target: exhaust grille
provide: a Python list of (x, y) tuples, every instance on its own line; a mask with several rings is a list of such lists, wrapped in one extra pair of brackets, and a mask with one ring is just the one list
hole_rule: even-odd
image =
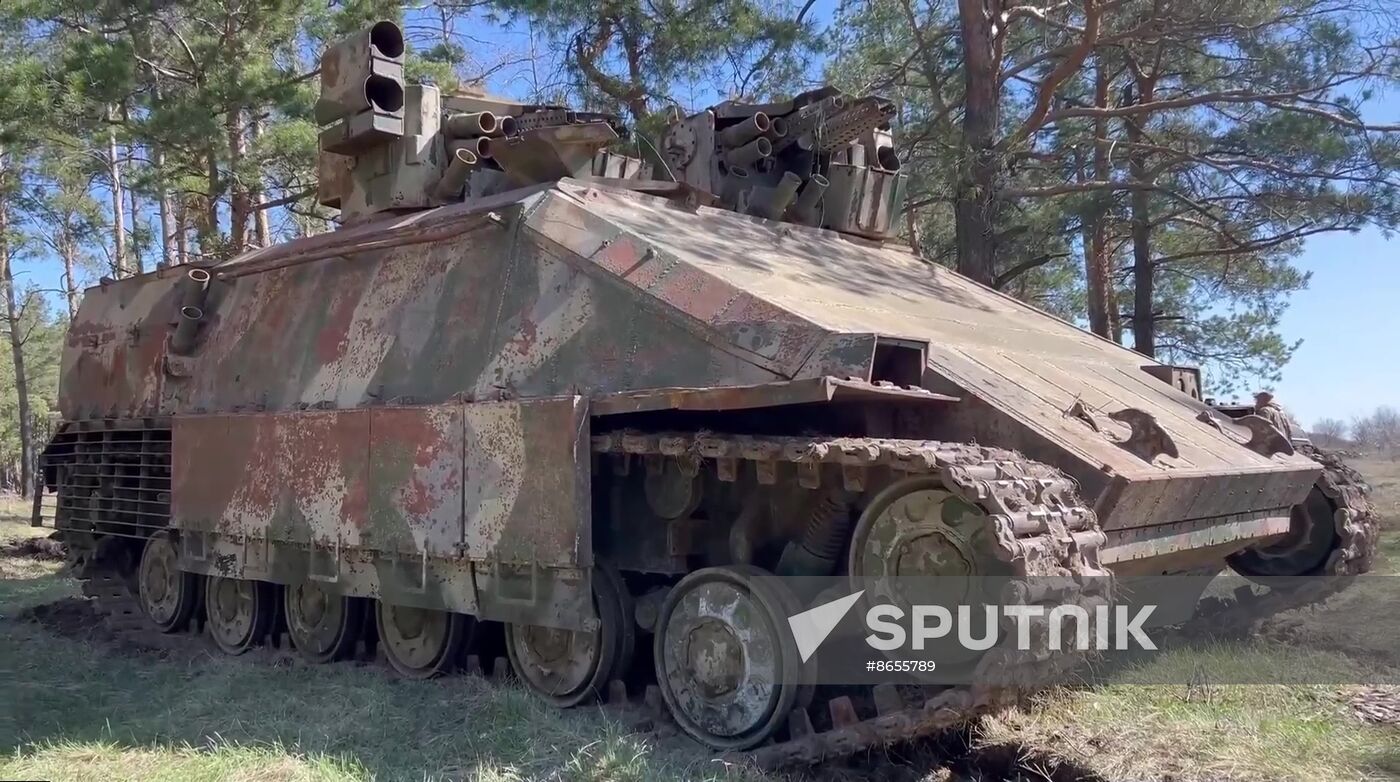
[(169, 418), (144, 418), (70, 422), (64, 423), (43, 454), (44, 479), (48, 489), (57, 493), (55, 527), (124, 537), (143, 538), (168, 525), (170, 514), (171, 468), (171, 431)]

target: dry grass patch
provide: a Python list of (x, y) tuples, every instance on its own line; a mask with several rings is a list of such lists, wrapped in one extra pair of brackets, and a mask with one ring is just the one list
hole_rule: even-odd
[(253, 781), (264, 782), (337, 782), (364, 778), (364, 771), (343, 759), (301, 756), (281, 746), (241, 747), (212, 745), (204, 748), (181, 746), (139, 748), (125, 747), (113, 742), (70, 742), (64, 741), (33, 748), (0, 764), (0, 779), (62, 779), (74, 782), (107, 782), (111, 780), (138, 780), (145, 782)]
[(0, 496), (0, 544), (10, 543), (24, 539), (48, 536), (54, 532), (53, 527), (30, 527), (30, 506), (27, 500), (21, 501), (12, 496)]
[[(983, 741), (991, 744), (1018, 742), (1073, 759), (1105, 779), (1256, 782), (1291, 780), (1388, 780), (1400, 777), (1400, 728), (1363, 725), (1351, 712), (1341, 689), (1335, 686), (1299, 684), (1242, 685), (1210, 684), (1209, 680), (1236, 681), (1262, 669), (1291, 673), (1315, 681), (1335, 675), (1339, 680), (1366, 675), (1354, 662), (1326, 654), (1301, 652), (1278, 645), (1257, 643), (1209, 646), (1165, 652), (1148, 663), (1116, 673), (1112, 682), (1091, 690), (1062, 690), (1043, 695), (1034, 705), (986, 722)], [(1195, 680), (1202, 683), (1187, 685), (1158, 683)]]
[(1372, 458), (1352, 460), (1353, 466), (1363, 475), (1373, 490), (1371, 499), (1375, 505), (1381, 520), (1381, 527), (1379, 544), (1380, 556), (1375, 572), (1390, 575), (1400, 575), (1400, 461), (1386, 458)]
[(30, 516), (32, 508), (31, 501), (12, 493), (0, 493), (0, 524), (10, 521), (22, 519), (27, 520)]

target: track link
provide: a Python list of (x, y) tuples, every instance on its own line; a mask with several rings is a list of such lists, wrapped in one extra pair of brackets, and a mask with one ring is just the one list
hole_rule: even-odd
[(1374, 562), (1379, 534), (1379, 518), (1369, 498), (1370, 488), (1358, 471), (1348, 465), (1339, 454), (1305, 444), (1299, 451), (1323, 465), (1323, 472), (1317, 484), (1326, 496), (1336, 504), (1334, 519), (1339, 537), (1338, 547), (1329, 558), (1324, 569), (1324, 575), (1337, 576), (1359, 575), (1371, 571)]
[(101, 614), (108, 629), (115, 633), (131, 634), (145, 632), (151, 627), (149, 621), (143, 612), (136, 597), (132, 595), (127, 581), (110, 571), (104, 571), (82, 581), (82, 592), (85, 597), (93, 598), (97, 611)]
[[(1009, 451), (970, 445), (890, 439), (726, 436), (702, 432), (697, 434), (621, 432), (593, 437), (593, 451), (621, 456), (660, 456), (680, 460), (687, 469), (698, 469), (702, 461), (712, 461), (721, 479), (733, 479), (739, 463), (752, 463), (761, 481), (775, 482), (777, 463), (795, 465), (800, 483), (812, 489), (819, 485), (822, 464), (839, 464), (847, 489), (864, 488), (865, 471), (878, 467), (909, 475), (936, 475), (948, 490), (985, 511), (994, 529), (1000, 555), (1022, 580), (1022, 602), (1058, 605), (1079, 603), (1092, 617), (1096, 606), (1108, 602), (1108, 573), (1098, 565), (1097, 552), (1105, 540), (1094, 513), (1079, 498), (1077, 485), (1062, 472)], [(1051, 650), (1041, 629), (1031, 629), (1040, 649), (1026, 652), (1002, 647), (992, 649), (978, 662), (973, 685), (947, 689), (919, 703), (909, 703), (904, 691), (892, 685), (876, 685), (870, 694), (877, 713), (864, 719), (848, 695), (826, 701), (832, 729), (814, 732), (811, 711), (797, 708), (790, 716), (787, 740), (729, 756), (767, 770), (809, 765), (933, 733), (1014, 704), (1026, 696), (1062, 679), (1083, 658), (1079, 652)]]
[[(822, 465), (836, 465), (847, 489), (862, 490), (871, 470), (886, 469), (902, 476), (937, 475), (949, 491), (983, 510), (994, 530), (999, 556), (1011, 566), (1018, 601), (1051, 605), (1078, 604), (1095, 617), (1095, 608), (1111, 600), (1109, 573), (1098, 564), (1097, 551), (1106, 542), (1093, 511), (1080, 500), (1077, 485), (1060, 471), (1005, 450), (962, 444), (892, 439), (733, 436), (713, 433), (649, 433), (624, 431), (593, 436), (591, 449), (602, 458), (675, 460), (686, 471), (709, 465), (721, 480), (736, 480), (740, 469), (753, 469), (760, 484), (779, 481), (778, 465), (785, 463), (803, 486), (814, 489), (836, 472)], [(879, 684), (855, 700), (846, 694), (791, 712), (785, 739), (727, 757), (768, 770), (805, 766), (928, 735), (1006, 707), (1055, 682), (1060, 681), (1083, 659), (1083, 652), (1050, 650), (1044, 621), (1030, 632), (1037, 648), (1022, 652), (1008, 646), (993, 648), (979, 661), (971, 684), (911, 698), (908, 688)], [(98, 609), (114, 633), (143, 645), (165, 647), (182, 637), (161, 634), (146, 624), (124, 578), (107, 567), (83, 567), (84, 593), (96, 599)], [(282, 635), (269, 647), (248, 656), (278, 664), (302, 664)], [(611, 709), (630, 701), (623, 682), (613, 681), (604, 695)], [(661, 701), (654, 685), (640, 698), (644, 707), (656, 712)], [(473, 655), (463, 664), (469, 674), (482, 672), (481, 660)], [(492, 678), (504, 677), (504, 659), (496, 659)], [(814, 713), (820, 723), (831, 728), (814, 731)], [(197, 623), (182, 638), (188, 641)]]
[(1260, 621), (1280, 613), (1322, 603), (1349, 586), (1354, 578), (1370, 571), (1373, 566), (1379, 537), (1379, 517), (1369, 497), (1371, 489), (1362, 476), (1336, 453), (1305, 444), (1299, 447), (1300, 452), (1322, 465), (1323, 471), (1315, 484), (1335, 506), (1333, 521), (1338, 537), (1337, 544), (1318, 573), (1301, 577), (1284, 577), (1274, 583), (1282, 586), (1260, 594), (1246, 585), (1237, 589), (1232, 598), (1214, 598), (1201, 603), (1190, 629), (1194, 632), (1236, 635), (1249, 631)]
[(1282, 576), (1268, 592), (1256, 592), (1249, 586), (1240, 586), (1232, 596), (1203, 600), (1186, 630), (1192, 635), (1217, 635), (1237, 637), (1257, 628), (1261, 622), (1282, 613), (1325, 602), (1352, 583), (1356, 577), (1368, 573), (1375, 563), (1376, 545), (1380, 532), (1380, 518), (1371, 502), (1371, 488), (1356, 470), (1336, 453), (1303, 444), (1298, 451), (1323, 466), (1323, 472), (1316, 485), (1336, 507), (1332, 518), (1337, 530), (1337, 546), (1317, 573), (1309, 576)]

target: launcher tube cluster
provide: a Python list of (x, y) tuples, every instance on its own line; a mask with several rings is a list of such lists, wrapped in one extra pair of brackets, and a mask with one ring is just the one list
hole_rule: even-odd
[[(473, 93), (444, 93), (433, 85), (404, 83), (405, 36), (395, 23), (382, 21), (329, 48), (321, 60), (322, 91), (314, 112), (320, 125), (320, 203), (340, 209), (347, 223), (385, 212), (411, 211), (566, 177), (650, 177), (648, 165), (608, 148), (626, 132), (616, 116), (575, 111), (563, 106), (526, 104)], [(782, 102), (763, 104), (726, 102), (670, 123), (656, 147), (665, 172), (687, 190), (705, 193), (703, 201), (768, 220), (782, 220), (879, 239), (890, 237), (901, 206), (905, 180), (889, 126), (894, 104), (876, 96), (853, 96), (825, 87)]]
[(893, 103), (875, 96), (849, 96), (832, 88), (822, 88), (784, 102), (768, 104), (724, 103), (670, 123), (661, 147), (675, 178), (691, 186), (718, 195), (726, 208), (769, 219), (783, 220), (875, 238), (891, 237), (903, 199), (904, 183), (889, 124), (894, 112)]

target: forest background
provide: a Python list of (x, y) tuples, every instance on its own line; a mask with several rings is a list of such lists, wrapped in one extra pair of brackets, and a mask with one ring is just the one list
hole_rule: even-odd
[(489, 91), (520, 99), (613, 111), (652, 139), (671, 105), (688, 112), (727, 98), (769, 99), (830, 81), (852, 92), (878, 92), (898, 102), (896, 129), (910, 186), (901, 235), (927, 262), (943, 264), (1162, 361), (1204, 366), (1209, 391), (1223, 400), (1271, 386), (1317, 435), (1381, 451), (1400, 449), (1400, 416), (1389, 403), (1400, 380), (1393, 339), (1400, 330), (1400, 269), (1388, 239), (1400, 218), (1400, 3), (1341, 0), (1066, 0), (438, 0), (408, 5), (378, 0), (310, 3), (282, 0), (16, 0), (0, 14), (0, 261), (0, 342), (0, 488), (24, 485), (52, 422), (64, 332), (86, 286), (167, 265), (209, 261), (334, 228), (334, 213), (314, 205), (316, 60), (326, 43), (379, 17), (401, 21), (410, 40), (410, 78)]

